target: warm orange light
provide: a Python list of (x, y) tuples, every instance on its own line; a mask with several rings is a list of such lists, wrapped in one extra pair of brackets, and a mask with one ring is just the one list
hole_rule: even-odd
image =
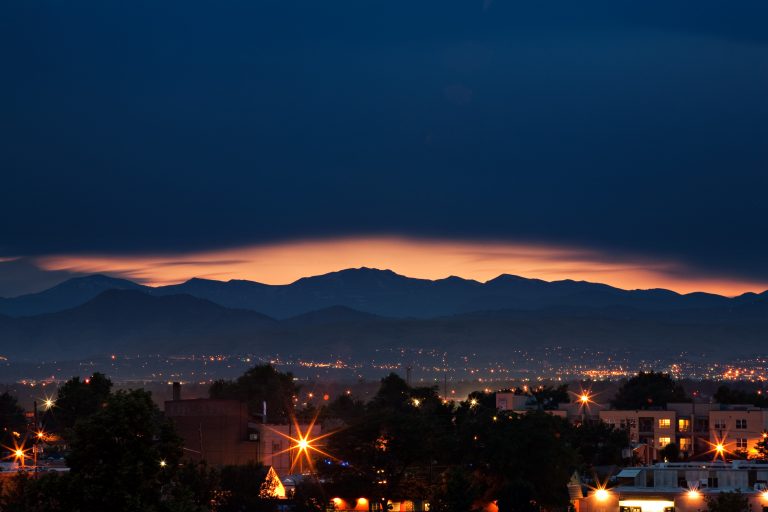
[(412, 402), (415, 407), (419, 407), (421, 404), (421, 400), (417, 399), (419, 398), (414, 398), (412, 401)]
[(595, 492), (594, 494), (595, 498), (599, 501), (604, 501), (608, 499), (609, 497), (609, 493), (606, 489), (602, 488), (598, 488)]
[(478, 405), (478, 400), (474, 398), (472, 398), (469, 402), (470, 407), (474, 407)]
[(723, 454), (723, 453), (725, 450), (725, 448), (723, 444), (722, 443), (718, 443), (717, 445), (716, 443), (715, 449), (718, 454)]
[(336, 459), (319, 447), (318, 441), (333, 434), (333, 432), (324, 433), (316, 437), (310, 437), (317, 418), (317, 413), (303, 433), (302, 430), (295, 417), (291, 419), (297, 436), (291, 436), (270, 427), (273, 432), (289, 440), (291, 443), (288, 448), (274, 454), (291, 453), (291, 459), (290, 474), (298, 466), (299, 470), (303, 472), (305, 467), (310, 471), (314, 471), (311, 453), (319, 454), (330, 459)]
[(364, 506), (368, 504), (368, 500), (366, 498), (360, 497), (362, 498), (358, 498), (357, 502), (358, 506)]
[(583, 394), (580, 396), (580, 400), (582, 404), (587, 404), (590, 400), (590, 399), (589, 395), (585, 394)]
[(16, 449), (14, 452), (14, 454), (15, 458), (19, 459), (23, 459), (25, 456), (25, 454), (23, 450), (21, 449)]
[(304, 240), (177, 254), (77, 255), (58, 255), (38, 258), (35, 263), (46, 269), (94, 273), (106, 272), (125, 276), (150, 285), (175, 284), (193, 277), (216, 279), (249, 279), (271, 284), (287, 284), (305, 276), (362, 266), (387, 269), (413, 277), (437, 279), (453, 275), (485, 281), (506, 273), (547, 280), (573, 279), (595, 281), (628, 289), (664, 287), (680, 292), (708, 291), (728, 295), (738, 295), (747, 291), (765, 290), (765, 281), (715, 277), (689, 277), (684, 264), (669, 260), (649, 260), (641, 256), (620, 261), (607, 258), (604, 252), (577, 247), (555, 246), (518, 242), (465, 241), (448, 239), (430, 240), (391, 236), (363, 237)]
[(167, 462), (164, 460), (160, 460), (159, 464), (161, 468), (162, 467), (166, 467), (167, 466)]
[(696, 489), (690, 489), (687, 494), (688, 498), (695, 499), (697, 499), (701, 497), (701, 493)]
[(46, 397), (43, 402), (43, 403), (45, 410), (49, 410), (53, 408), (55, 405), (55, 400), (49, 397)]

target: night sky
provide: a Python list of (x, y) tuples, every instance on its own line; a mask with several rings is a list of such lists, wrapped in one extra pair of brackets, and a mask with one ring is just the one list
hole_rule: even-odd
[[(487, 278), (500, 271), (547, 278), (584, 278), (633, 287), (667, 286), (727, 293), (768, 288), (768, 5), (765, 1), (509, 1), (492, 0), (346, 1), (53, 1), (11, 0), (0, 3), (0, 297), (37, 290), (73, 275), (101, 271), (156, 284), (202, 275), (222, 279), (241, 277), (273, 282), (349, 266), (374, 264), (428, 277), (433, 255), (475, 255), (442, 261), (432, 272)], [(278, 256), (285, 260), (281, 271), (266, 264)]]

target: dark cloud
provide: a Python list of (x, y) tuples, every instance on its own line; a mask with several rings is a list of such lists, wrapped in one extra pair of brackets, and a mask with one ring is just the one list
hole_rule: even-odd
[(56, 285), (72, 277), (77, 277), (83, 274), (64, 271), (50, 271), (41, 269), (35, 263), (23, 258), (0, 260), (0, 297), (14, 297), (19, 295), (38, 292)]
[(87, 2), (63, 3), (5, 2), (0, 8), (0, 47), (4, 49), (4, 80), (0, 81), (0, 255), (180, 251), (317, 236), (392, 233), (414, 236), (555, 242), (605, 251), (677, 259), (700, 271), (767, 279), (768, 159), (768, 4), (758, 0), (726, 5), (716, 1), (577, 2), (389, 1), (364, 2)]

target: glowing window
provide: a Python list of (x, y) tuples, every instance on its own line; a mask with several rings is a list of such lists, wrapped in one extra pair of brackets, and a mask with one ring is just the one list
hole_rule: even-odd
[(669, 437), (660, 437), (658, 441), (659, 441), (659, 446), (663, 448), (671, 443), (671, 438)]
[(661, 418), (658, 420), (658, 424), (659, 428), (670, 428), (671, 424), (671, 420), (668, 418)]
[(692, 444), (692, 442), (690, 438), (680, 438), (679, 441), (679, 445), (680, 451), (685, 452), (686, 452), (690, 451)]
[(679, 419), (678, 422), (678, 431), (681, 432), (688, 432), (690, 429), (690, 420), (688, 419)]

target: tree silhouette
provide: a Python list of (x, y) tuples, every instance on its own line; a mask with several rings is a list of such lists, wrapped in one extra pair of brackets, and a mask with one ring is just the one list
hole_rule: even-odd
[(683, 387), (672, 379), (668, 374), (651, 372), (642, 372), (622, 384), (611, 404), (616, 409), (633, 410), (665, 407), (669, 402), (689, 402), (690, 398), (685, 393)]
[(749, 504), (747, 496), (743, 495), (739, 490), (732, 492), (722, 492), (707, 497), (708, 512), (747, 512), (749, 509)]
[(74, 377), (66, 382), (58, 391), (58, 397), (53, 408), (45, 414), (46, 427), (58, 429), (64, 434), (68, 433), (78, 421), (88, 418), (103, 407), (110, 395), (112, 383), (104, 374), (96, 372), (89, 378), (82, 380), (78, 377)]
[(236, 399), (247, 403), (252, 414), (261, 415), (263, 402), (267, 401), (267, 420), (271, 423), (283, 423), (288, 422), (294, 411), (294, 398), (298, 395), (299, 387), (295, 384), (292, 373), (281, 373), (270, 365), (258, 365), (243, 374), (234, 381), (218, 380), (213, 383), (209, 391), (210, 398), (231, 399)]

